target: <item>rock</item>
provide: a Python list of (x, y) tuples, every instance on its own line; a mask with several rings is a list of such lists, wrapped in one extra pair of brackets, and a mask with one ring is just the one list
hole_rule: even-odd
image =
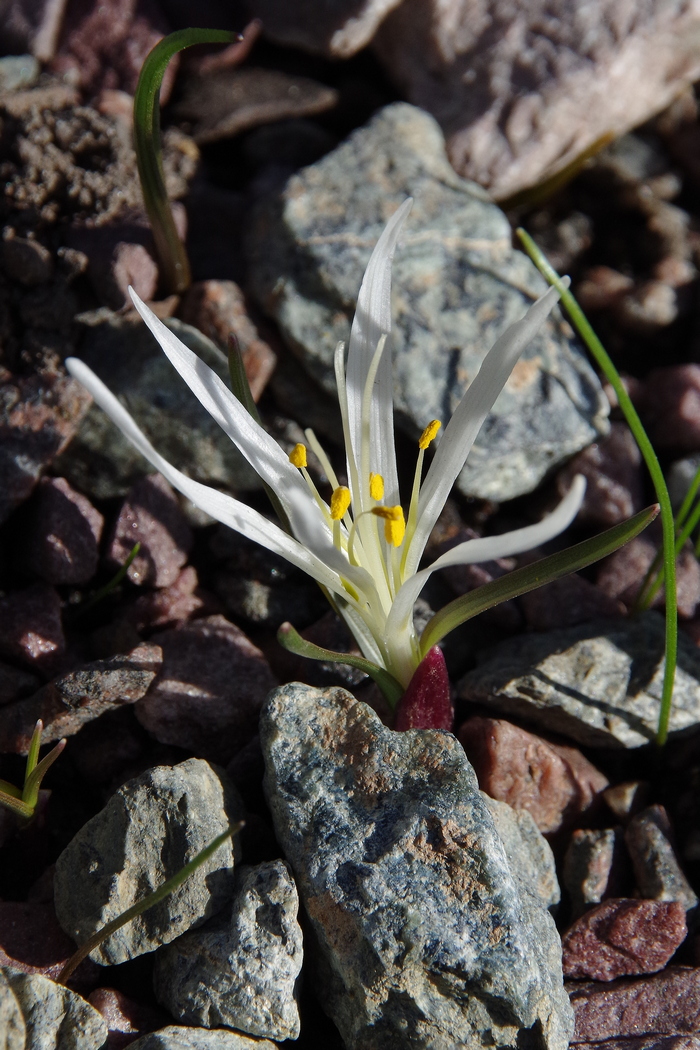
[(49, 672), (66, 648), (61, 619), (61, 602), (58, 594), (54, 589), (43, 584), (37, 584), (23, 590), (15, 592), (0, 600), (0, 654), (39, 672)]
[(176, 1026), (169, 1026), (144, 1037), (131, 1044), (131, 1050), (277, 1050), (276, 1044), (266, 1040), (254, 1039), (226, 1030), (213, 1030)]
[(587, 482), (586, 492), (578, 516), (579, 521), (607, 528), (626, 520), (642, 508), (643, 485), (641, 453), (631, 432), (626, 423), (612, 422), (609, 436), (593, 444), (576, 456), (559, 475), (557, 482), (560, 495), (565, 496), (576, 474), (583, 474)]
[(32, 519), (28, 527), (24, 557), (25, 565), (46, 582), (53, 585), (88, 583), (96, 573), (104, 518), (88, 499), (78, 492), (63, 478), (45, 478), (40, 481), (35, 496)]
[[(237, 490), (256, 488), (259, 484), (257, 476), (232, 443), (181, 380), (144, 324), (134, 313), (122, 316), (103, 309), (83, 316), (86, 334), (78, 354), (97, 374), (125, 405), (165, 458), (197, 480), (220, 488)], [(83, 421), (79, 433), (56, 468), (77, 487), (95, 500), (125, 495), (129, 487), (153, 470), (102, 411), (94, 406)], [(167, 325), (227, 381), (227, 362), (218, 348), (193, 328), (171, 318)]]
[(0, 751), (26, 754), (36, 722), (40, 718), (44, 724), (41, 740), (42, 745), (75, 734), (86, 724), (109, 712), (128, 704), (134, 704), (145, 695), (161, 667), (162, 652), (158, 645), (143, 643), (129, 653), (85, 665), (63, 675), (48, 683), (32, 696), (0, 710)]
[(667, 475), (667, 483), (673, 507), (677, 511), (680, 507), (700, 466), (700, 455), (693, 455), (681, 459), (674, 462), (669, 469)]
[(506, 803), (490, 798), (485, 792), (481, 793), (504, 847), (513, 872), (541, 902), (543, 907), (552, 908), (560, 902), (561, 893), (557, 877), (554, 857), (551, 848), (539, 830), (531, 814), (524, 810), (517, 811)]
[(166, 588), (174, 583), (186, 561), (193, 542), (192, 532), (170, 484), (160, 474), (153, 474), (136, 483), (130, 490), (117, 516), (108, 545), (107, 557), (116, 566), (124, 566), (136, 542), (141, 544), (140, 550), (127, 569), (128, 578), (135, 584)]
[(53, 275), (53, 257), (50, 251), (40, 242), (32, 238), (17, 237), (11, 228), (0, 243), (0, 261), (7, 277), (29, 287), (38, 285), (50, 280)]
[(75, 380), (65, 377), (32, 376), (12, 379), (0, 385), (0, 522), (4, 521), (15, 507), (28, 498), (41, 474), (68, 444), (75, 433), (91, 402), (91, 397)]
[(684, 364), (652, 369), (645, 382), (637, 402), (638, 409), (655, 447), (682, 452), (695, 452), (700, 450), (700, 364)]
[(656, 975), (634, 979), (622, 978), (610, 983), (583, 982), (567, 986), (576, 1021), (573, 1042), (601, 1042), (607, 1039), (649, 1035), (682, 1035), (700, 1032), (700, 968), (673, 966)]
[(171, 630), (155, 635), (152, 640), (163, 649), (163, 668), (157, 680), (135, 709), (139, 722), (162, 743), (184, 747), (202, 756), (224, 764), (255, 735), (260, 709), (265, 698), (276, 682), (262, 653), (253, 645), (242, 631), (219, 614), (177, 626)]
[[(442, 135), (433, 119), (415, 108), (398, 102), (383, 109), (332, 153), (289, 179), (281, 198), (263, 208), (252, 228), (249, 243), (251, 289), (262, 306), (277, 321), (285, 340), (309, 374), (329, 392), (334, 394), (333, 352), (338, 341), (347, 339), (363, 272), (387, 218), (410, 194), (415, 197), (413, 211), (393, 263), (393, 316), (394, 392), (399, 424), (415, 439), (430, 418), (448, 419), (496, 338), (545, 287), (528, 258), (512, 249), (510, 227), (505, 217), (478, 188), (457, 178), (446, 160)], [(464, 495), (501, 501), (533, 490), (546, 473), (605, 432), (608, 407), (593, 372), (565, 334), (560, 321), (551, 319), (528, 347), (490, 413), (457, 483)]]
[(165, 1020), (161, 1012), (134, 1001), (116, 989), (100, 987), (89, 994), (88, 1001), (104, 1018), (109, 1030), (108, 1039), (105, 1050), (121, 1050), (139, 1038), (161, 1027)]
[(8, 55), (3, 56), (0, 60), (0, 91), (12, 91), (33, 87), (38, 79), (40, 72), (40, 65), (34, 55), (27, 54), (21, 55)]
[(460, 726), (457, 734), (473, 766), (482, 789), (491, 797), (507, 803), (517, 811), (529, 811), (541, 833), (549, 834), (569, 825), (594, 807), (597, 797), (608, 785), (607, 779), (576, 749), (551, 743), (504, 720), (473, 716)]
[(572, 1044), (579, 1050), (700, 1050), (700, 1036), (663, 1036), (651, 1035), (646, 1036), (607, 1040), (595, 1043), (583, 1042)]
[(643, 897), (658, 901), (680, 901), (687, 911), (698, 906), (698, 899), (680, 867), (671, 841), (672, 830), (665, 808), (660, 805), (651, 805), (632, 818), (625, 831), (625, 839), (630, 856), (638, 889)]
[[(216, 837), (241, 818), (242, 810), (237, 794), (223, 772), (198, 759), (190, 759), (175, 766), (151, 769), (122, 786), (109, 800), (103, 810), (85, 824), (57, 860), (54, 880), (56, 915), (63, 929), (80, 944), (98, 929), (163, 884)], [(89, 957), (103, 965), (115, 965), (166, 944), (221, 910), (231, 897), (235, 846), (229, 839), (179, 889), (105, 940)]]
[[(645, 533), (634, 538), (603, 561), (597, 569), (597, 587), (611, 598), (621, 601), (631, 610), (634, 606), (642, 582), (662, 545), (661, 530), (653, 524)], [(677, 574), (677, 605), (679, 616), (686, 620), (692, 618), (700, 599), (700, 564), (695, 556), (692, 543), (687, 541), (676, 560)], [(653, 601), (652, 606), (664, 606), (664, 593), (662, 587)]]
[(157, 954), (154, 975), (154, 985), (157, 999), (177, 1020), (210, 1028), (220, 1026), (233, 1027), (249, 1034), (280, 1040), (298, 1038), (301, 1028), (295, 992), (303, 959), (301, 927), (297, 923), (298, 894), (289, 870), (282, 860), (245, 868), (237, 873), (233, 906), (202, 929), (188, 933)]
[(0, 1050), (26, 1050), (26, 1030), (21, 1010), (12, 988), (3, 971), (0, 968)]
[(262, 713), (260, 735), (266, 766), (265, 787), (277, 836), (291, 864), (314, 934), (310, 945), (316, 949), (315, 987), (349, 1050), (398, 1047), (509, 1046), (536, 1030), (543, 1046), (567, 1048), (571, 1019), (559, 986), (558, 940), (550, 915), (510, 869), (503, 846), (460, 744), (446, 731), (388, 731), (369, 708), (341, 689), (319, 690), (296, 683), (271, 692)]
[(520, 596), (519, 603), (524, 612), (526, 624), (531, 630), (542, 631), (571, 626), (602, 617), (619, 617), (624, 615), (626, 610), (623, 604), (584, 577), (574, 573)]
[(606, 828), (602, 829), (578, 829), (573, 832), (564, 857), (563, 882), (571, 901), (572, 919), (576, 919), (590, 908), (606, 898), (619, 895), (622, 890), (622, 876), (625, 863), (624, 839), (621, 828)]
[(242, 290), (232, 281), (209, 280), (194, 283), (185, 294), (179, 309), (182, 320), (198, 329), (223, 351), (228, 354), (230, 335), (235, 337), (242, 355), (246, 373), (254, 400), (258, 401), (275, 367), (277, 358), (275, 352), (270, 345), (260, 334), (256, 325), (249, 314)]
[(562, 0), (553, 5), (521, 4), (514, 8), (494, 1), (479, 6), (472, 0), (455, 0), (447, 6), (434, 0), (405, 0), (383, 21), (374, 45), (392, 80), (411, 102), (431, 112), (446, 130), (450, 160), (459, 173), (484, 185), (497, 200), (546, 180), (607, 134), (615, 138), (644, 122), (670, 104), (684, 85), (698, 78), (700, 61), (692, 40), (698, 25), (698, 13), (678, 0), (644, 6), (644, 10), (623, 8), (614, 0), (599, 0), (593, 8)]
[[(56, 980), (65, 964), (76, 950), (76, 945), (63, 931), (57, 922), (52, 905), (35, 901), (27, 902), (15, 902), (1, 901), (0, 906), (0, 967), (12, 967), (25, 973), (42, 975), (52, 980)], [(80, 988), (91, 987), (97, 982), (98, 967), (89, 959), (81, 963), (70, 978), (70, 983)]]
[(49, 1050), (54, 1047), (64, 1050), (100, 1050), (107, 1038), (107, 1027), (101, 1015), (88, 1003), (77, 994), (39, 974), (27, 974), (12, 967), (3, 967), (1, 971), (10, 986), (21, 1011), (26, 1028), (26, 1050)]
[(562, 937), (563, 967), (565, 976), (571, 978), (588, 978), (599, 981), (610, 981), (621, 976), (653, 973), (662, 969), (685, 939), (687, 932), (684, 907), (681, 903), (613, 898), (598, 905), (577, 920)]
[(35, 692), (41, 684), (40, 679), (28, 672), (0, 662), (0, 707), (10, 704)]
[[(461, 698), (477, 701), (502, 714), (523, 718), (546, 731), (562, 733), (584, 746), (637, 748), (655, 739), (663, 680), (664, 624), (659, 613), (651, 611), (631, 621), (601, 621), (538, 635), (526, 635), (510, 639), (488, 650), (479, 666), (464, 677), (458, 686)], [(679, 635), (679, 655), (669, 727), (673, 736), (692, 731), (700, 721), (700, 656), (691, 641)]]
[(645, 781), (628, 781), (612, 785), (603, 792), (603, 796), (607, 805), (614, 815), (623, 823), (627, 823), (629, 819), (646, 806), (648, 800), (650, 788), (649, 783)]
[(293, 11), (281, 0), (252, 0), (249, 6), (252, 14), (262, 20), (266, 36), (281, 44), (301, 48), (306, 51), (319, 52), (335, 57), (348, 58), (371, 41), (379, 24), (386, 14), (398, 5), (401, 0), (344, 0), (330, 5), (316, 0), (307, 0), (295, 6)]
[(194, 614), (217, 604), (215, 598), (206, 594), (199, 588), (197, 573), (193, 566), (187, 566), (182, 569), (173, 583), (169, 586), (156, 591), (147, 591), (138, 597), (126, 615), (137, 631), (156, 628), (189, 620)]

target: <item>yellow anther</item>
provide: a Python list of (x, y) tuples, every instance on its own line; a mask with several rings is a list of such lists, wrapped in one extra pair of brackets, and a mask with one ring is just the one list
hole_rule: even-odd
[(297, 443), (289, 455), (289, 460), (294, 467), (303, 468), (307, 467), (307, 451), (306, 446), (302, 443)]
[(418, 445), (421, 450), (427, 449), (431, 442), (432, 442), (441, 426), (441, 422), (436, 419), (430, 422), (423, 431), (419, 439)]
[(332, 493), (330, 504), (330, 512), (332, 520), (337, 521), (341, 520), (349, 508), (351, 501), (351, 497), (350, 490), (345, 486), (339, 486)]
[(378, 501), (384, 498), (384, 480), (382, 475), (377, 473), (370, 473), (369, 482), (369, 489), (371, 498)]
[(402, 507), (399, 505), (394, 506), (384, 506), (372, 508), (370, 512), (384, 520), (384, 532), (386, 541), (395, 547), (400, 546), (403, 541), (406, 526)]

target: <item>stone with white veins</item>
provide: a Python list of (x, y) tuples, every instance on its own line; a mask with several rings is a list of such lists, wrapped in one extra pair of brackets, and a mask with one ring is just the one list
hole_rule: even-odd
[(154, 977), (155, 997), (180, 1021), (209, 1028), (221, 1025), (232, 1027), (253, 1035), (279, 1040), (296, 1039), (300, 1033), (300, 1022), (296, 996), (296, 987), (303, 960), (302, 933), (297, 918), (299, 901), (296, 887), (286, 864), (278, 860), (238, 869), (233, 905), (201, 928), (186, 934), (161, 950), (156, 958)]
[[(459, 697), (480, 703), (501, 715), (521, 718), (545, 731), (560, 733), (585, 746), (637, 748), (655, 740), (662, 690), (664, 663), (664, 620), (658, 612), (652, 611), (632, 620), (602, 620), (541, 634), (520, 635), (488, 649), (475, 669), (467, 673), (458, 685)], [(681, 633), (669, 729), (670, 737), (695, 730), (700, 723), (700, 651)]]
[[(282, 195), (263, 206), (249, 238), (252, 290), (265, 310), (275, 318), (285, 339), (312, 378), (334, 395), (333, 353), (338, 340), (347, 340), (364, 269), (386, 220), (409, 195), (414, 197), (413, 210), (393, 260), (393, 345), (396, 421), (415, 438), (432, 418), (448, 420), (491, 346), (510, 323), (517, 321), (546, 286), (528, 257), (512, 248), (509, 220), (479, 187), (458, 177), (447, 160), (443, 135), (434, 119), (415, 107), (398, 102), (387, 107), (326, 157), (290, 178)], [(526, 350), (488, 416), (457, 483), (465, 495), (504, 501), (532, 490), (549, 471), (606, 432), (608, 407), (593, 371), (567, 335), (568, 330), (554, 314)]]
[(560, 903), (561, 893), (557, 877), (555, 860), (551, 847), (540, 831), (531, 813), (526, 810), (516, 810), (507, 803), (493, 799), (482, 791), (481, 795), (490, 813), (514, 874), (541, 903), (545, 908), (551, 908)]
[[(191, 759), (174, 766), (158, 766), (125, 783), (109, 800), (104, 808), (84, 825), (58, 858), (54, 880), (56, 915), (62, 927), (78, 944), (164, 883), (243, 815), (243, 804), (225, 772), (200, 759)], [(174, 892), (107, 938), (89, 957), (102, 965), (115, 965), (164, 945), (218, 913), (231, 899), (233, 887), (233, 864), (238, 855), (237, 839), (229, 839)]]
[(384, 727), (372, 710), (341, 689), (318, 690), (295, 682), (271, 692), (261, 715), (261, 741), (266, 763), (265, 787), (277, 836), (292, 866), (314, 936), (308, 950), (314, 952), (317, 992), (349, 1050), (452, 1050), (457, 1045), (475, 1048), (536, 1045), (549, 1050), (567, 1050), (573, 1018), (563, 989), (559, 938), (550, 915), (511, 870), (505, 850), (463, 749), (451, 734), (439, 731), (394, 732)]
[[(24, 1050), (101, 1050), (108, 1037), (107, 1025), (101, 1014), (78, 994), (63, 986), (39, 974), (29, 974), (12, 967), (2, 967), (0, 975), (10, 987), (19, 1006), (26, 1030), (26, 1040), (16, 1044)], [(10, 1050), (14, 1044), (9, 1040), (6, 1047)]]

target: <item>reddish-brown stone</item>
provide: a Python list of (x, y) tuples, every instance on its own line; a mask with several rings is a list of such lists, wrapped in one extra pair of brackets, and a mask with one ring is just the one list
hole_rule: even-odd
[(700, 1032), (700, 967), (673, 966), (655, 975), (635, 978), (621, 978), (609, 983), (595, 982), (572, 983), (567, 986), (575, 1017), (575, 1030), (572, 1042), (601, 1042), (608, 1039), (654, 1035), (686, 1035)]
[(148, 591), (139, 596), (128, 613), (128, 619), (139, 631), (161, 627), (188, 620), (196, 613), (204, 614), (218, 612), (221, 606), (213, 596), (206, 593), (199, 588), (197, 574), (194, 566), (185, 566), (171, 586), (154, 591)]
[(139, 1038), (168, 1024), (168, 1019), (166, 1015), (131, 999), (116, 989), (100, 987), (92, 991), (88, 997), (88, 1001), (105, 1019), (109, 1032), (105, 1050), (121, 1050)]
[[(52, 904), (33, 901), (28, 903), (12, 902), (0, 902), (0, 966), (12, 966), (26, 973), (39, 973), (55, 981), (64, 965), (76, 950), (76, 946), (58, 924)], [(97, 982), (100, 968), (88, 958), (75, 971), (69, 983), (83, 990), (93, 987)]]
[[(644, 533), (634, 538), (601, 563), (597, 577), (597, 586), (613, 599), (617, 599), (630, 609), (634, 606), (641, 583), (661, 546), (660, 524), (654, 523)], [(679, 615), (686, 620), (692, 617), (700, 600), (700, 564), (694, 554), (692, 546), (689, 541), (681, 551), (676, 562), (677, 582), (677, 604)], [(664, 604), (664, 591), (661, 587), (652, 604), (657, 607)]]
[(640, 414), (656, 447), (682, 452), (691, 452), (700, 449), (700, 364), (684, 364), (655, 369), (650, 372), (644, 385), (637, 403)]
[(458, 735), (476, 772), (481, 789), (495, 799), (506, 802), (516, 809), (528, 809), (542, 833), (552, 833), (568, 825), (581, 814), (590, 811), (600, 794), (608, 785), (608, 780), (575, 748), (552, 743), (504, 720), (473, 716), (460, 726)]
[(576, 456), (559, 476), (558, 487), (562, 497), (569, 488), (576, 474), (582, 474), (587, 480), (586, 492), (577, 519), (607, 528), (625, 520), (642, 508), (642, 484), (641, 454), (634, 438), (626, 423), (614, 422), (608, 437), (591, 445)]
[(116, 565), (124, 565), (137, 540), (141, 545), (139, 552), (127, 570), (129, 579), (135, 584), (167, 587), (175, 583), (192, 545), (192, 532), (170, 485), (160, 474), (154, 474), (145, 478), (132, 487), (123, 503), (113, 529), (107, 556)]
[(94, 575), (98, 566), (99, 544), (105, 519), (84, 495), (78, 492), (63, 478), (42, 478), (35, 494), (32, 520), (28, 528), (29, 532), (25, 554), (25, 562), (32, 572), (51, 584), (86, 584)]
[(608, 981), (627, 975), (654, 973), (662, 969), (685, 939), (687, 932), (685, 908), (681, 903), (619, 898), (605, 900), (576, 921), (562, 938), (564, 976), (572, 978), (588, 978), (599, 981)]
[(561, 579), (552, 582), (521, 596), (519, 601), (524, 613), (527, 626), (531, 629), (543, 631), (572, 626), (602, 617), (618, 617), (625, 614), (625, 606), (586, 579), (574, 573)]
[(50, 671), (66, 648), (61, 619), (61, 602), (56, 590), (44, 584), (37, 584), (19, 592), (15, 592), (0, 600), (0, 655), (42, 672)]

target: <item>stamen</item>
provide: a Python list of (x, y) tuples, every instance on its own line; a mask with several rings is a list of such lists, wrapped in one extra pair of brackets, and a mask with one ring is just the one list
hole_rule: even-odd
[(427, 449), (436, 436), (441, 426), (441, 421), (434, 419), (426, 426), (421, 435), (418, 443), (419, 449), (423, 450)]
[(399, 505), (390, 507), (384, 506), (372, 508), (371, 513), (384, 520), (384, 528), (385, 538), (388, 543), (395, 547), (399, 547), (403, 541), (406, 529), (405, 521), (402, 507)]
[(348, 510), (351, 502), (351, 494), (349, 489), (345, 486), (338, 486), (332, 493), (330, 504), (330, 510), (332, 521), (340, 521)]
[(305, 445), (301, 443), (297, 443), (289, 455), (289, 460), (296, 468), (307, 468), (307, 450)]
[(369, 478), (369, 485), (370, 495), (373, 500), (379, 501), (384, 498), (384, 480), (381, 474), (371, 472)]

